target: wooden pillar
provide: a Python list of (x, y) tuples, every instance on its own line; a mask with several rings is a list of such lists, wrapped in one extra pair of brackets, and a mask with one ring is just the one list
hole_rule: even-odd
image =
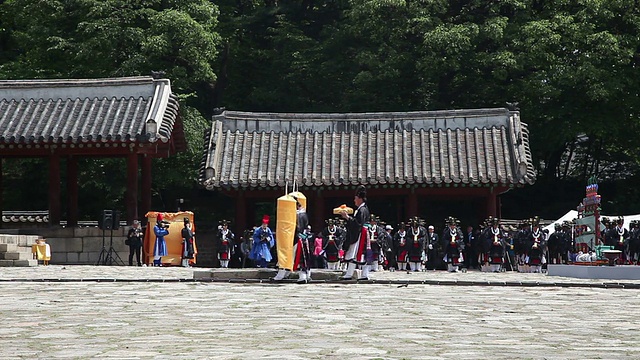
[(486, 202), (486, 215), (485, 217), (493, 216), (494, 218), (497, 214), (497, 198), (496, 194), (493, 189), (493, 187), (489, 188), (489, 194), (487, 195)]
[(53, 154), (48, 157), (49, 163), (49, 192), (48, 196), (49, 220), (50, 225), (55, 226), (60, 225), (61, 215), (61, 196), (60, 173), (60, 158), (58, 154)]
[(396, 217), (397, 223), (392, 225), (395, 229), (398, 225), (401, 222), (405, 221), (404, 204), (404, 199), (401, 197), (396, 197)]
[(418, 215), (418, 203), (417, 194), (415, 194), (415, 190), (416, 189), (412, 188), (411, 189), (408, 193), (408, 212), (407, 217), (419, 216)]
[(78, 199), (78, 158), (70, 155), (67, 159), (67, 184), (68, 200), (68, 204), (67, 227), (77, 227), (79, 218)]
[[(141, 206), (139, 215), (144, 216), (151, 210), (152, 201), (151, 197), (152, 177), (151, 173), (152, 165), (152, 158), (148, 155), (142, 155), (141, 160)], [(146, 218), (141, 220), (146, 221)]]
[(243, 231), (253, 226), (253, 224), (248, 224), (247, 221), (246, 200), (244, 192), (242, 190), (238, 190), (236, 197), (235, 212), (236, 212), (235, 221), (235, 228), (236, 232), (237, 236), (243, 236)]
[(134, 153), (130, 153), (127, 157), (127, 183), (126, 198), (127, 220), (127, 224), (132, 224), (133, 220), (138, 218), (138, 205), (137, 201), (138, 197), (138, 155)]
[(314, 210), (314, 215), (312, 228), (315, 233), (319, 232), (323, 229), (324, 225), (325, 216), (329, 217), (325, 211), (325, 202), (322, 191), (320, 189), (316, 191), (315, 202), (312, 206)]

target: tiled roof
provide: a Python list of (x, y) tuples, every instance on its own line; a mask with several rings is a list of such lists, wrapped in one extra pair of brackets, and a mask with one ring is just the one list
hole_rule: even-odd
[(49, 219), (49, 211), (2, 211), (2, 223), (48, 223)]
[(476, 184), (516, 185), (533, 184), (536, 176), (530, 153), (527, 125), (520, 121), (519, 113), (503, 109), (478, 109), (474, 110), (435, 111), (395, 113), (308, 114), (254, 113), (226, 111), (214, 118), (211, 130), (206, 136), (205, 152), (200, 171), (201, 182), (209, 189), (220, 187), (281, 187), (296, 180), (300, 186), (375, 184)]
[[(10, 80), (0, 81), (0, 144), (45, 144), (91, 142), (169, 142), (177, 122), (181, 121), (178, 116), (179, 107), (177, 97), (171, 92), (170, 80), (148, 77), (128, 77), (130, 78), (46, 80)], [(184, 138), (182, 133), (177, 137)]]

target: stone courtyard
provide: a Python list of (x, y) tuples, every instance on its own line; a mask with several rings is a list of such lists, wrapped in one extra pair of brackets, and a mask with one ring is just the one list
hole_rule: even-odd
[(209, 269), (73, 266), (41, 266), (30, 268), (0, 268), (0, 311), (4, 324), (0, 332), (1, 359), (89, 359), (403, 359), (638, 359), (640, 352), (640, 320), (635, 314), (640, 307), (640, 285), (635, 282), (571, 279), (535, 274), (469, 272), (451, 274), (442, 272), (406, 273), (377, 272), (370, 283), (317, 282), (305, 285), (290, 283), (193, 281), (194, 273)]

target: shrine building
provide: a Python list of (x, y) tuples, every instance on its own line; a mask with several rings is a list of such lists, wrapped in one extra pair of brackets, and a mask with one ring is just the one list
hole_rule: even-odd
[(355, 187), (361, 184), (367, 186), (370, 211), (393, 226), (415, 215), (423, 217), (428, 222), (441, 227), (446, 216), (453, 215), (465, 222), (476, 224), (488, 216), (500, 216), (500, 195), (514, 189), (533, 184), (536, 178), (529, 145), (529, 132), (519, 113), (502, 108), (439, 111), (356, 113), (272, 113), (224, 111), (214, 117), (210, 131), (206, 134), (204, 156), (200, 172), (200, 181), (207, 189), (226, 193), (235, 214), (236, 231), (256, 225), (264, 212), (274, 215), (276, 199), (295, 182), (307, 198), (309, 216), (314, 229), (319, 229), (332, 214), (332, 209), (342, 204), (352, 205)]
[[(177, 96), (172, 92), (170, 80), (148, 77), (129, 77), (125, 78), (35, 80), (0, 80), (0, 157), (5, 158), (45, 158), (48, 165), (48, 220), (50, 225), (58, 226), (64, 213), (67, 227), (77, 226), (79, 217), (78, 198), (78, 159), (84, 157), (113, 157), (126, 158), (126, 192), (124, 196), (127, 223), (143, 216), (151, 208), (151, 175), (152, 159), (166, 157), (186, 149), (186, 144)], [(61, 169), (66, 169), (66, 198), (62, 199)], [(0, 162), (0, 185), (3, 179)]]

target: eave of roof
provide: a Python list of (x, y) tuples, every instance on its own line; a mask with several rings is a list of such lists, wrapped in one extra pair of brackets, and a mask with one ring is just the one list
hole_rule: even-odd
[(295, 180), (300, 186), (348, 186), (358, 184), (425, 184), (429, 185), (450, 184), (465, 186), (481, 186), (486, 184), (513, 185), (533, 184), (536, 175), (531, 160), (527, 126), (519, 120), (519, 114), (502, 108), (429, 112), (338, 114), (287, 114), (226, 112), (216, 117), (211, 129), (206, 136), (205, 151), (201, 167), (201, 182), (209, 189), (220, 187), (242, 188), (253, 187), (281, 187)]
[(149, 77), (131, 77), (129, 78), (41, 80), (8, 80), (0, 81), (0, 144), (78, 144), (116, 142), (157, 143), (168, 143), (173, 140), (178, 151), (185, 149), (184, 135), (179, 117), (179, 106), (177, 97), (171, 91), (170, 81), (166, 79), (156, 79)]

